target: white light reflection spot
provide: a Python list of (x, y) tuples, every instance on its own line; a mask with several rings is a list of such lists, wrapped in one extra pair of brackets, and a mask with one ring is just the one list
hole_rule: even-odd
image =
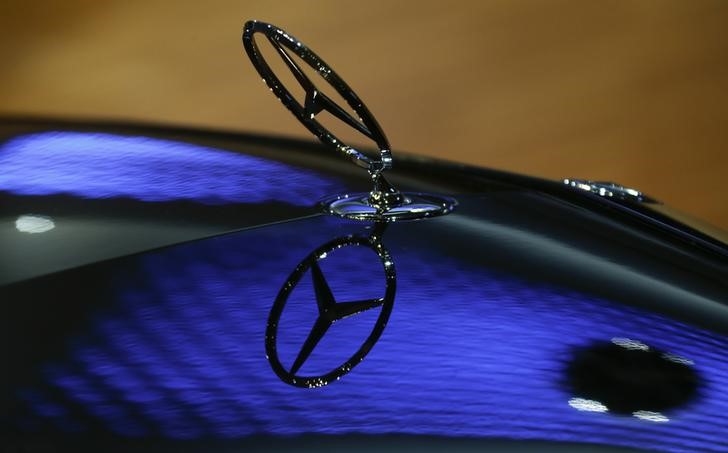
[(648, 421), (657, 422), (668, 422), (669, 418), (662, 414), (658, 412), (648, 411), (637, 411), (633, 412), (633, 416), (640, 419)]
[(694, 365), (694, 361), (674, 354), (669, 353), (665, 353), (661, 355), (664, 359), (680, 364), (687, 365), (691, 366)]
[(603, 404), (597, 401), (587, 399), (579, 398), (573, 398), (568, 401), (569, 405), (574, 408), (581, 411), (594, 412), (607, 412), (608, 408)]
[(49, 231), (55, 228), (55, 224), (51, 218), (49, 217), (34, 215), (20, 215), (15, 223), (15, 226), (18, 231), (31, 234), (42, 233)]
[(320, 255), (319, 254), (319, 259), (325, 259), (327, 257), (327, 253), (325, 252), (323, 253)]
[(611, 342), (616, 345), (624, 348), (630, 350), (637, 350), (648, 351), (650, 347), (641, 342), (627, 338), (614, 337), (616, 338), (612, 338)]
[(577, 183), (577, 187), (580, 189), (587, 191), (591, 191), (592, 187), (588, 184), (581, 183)]

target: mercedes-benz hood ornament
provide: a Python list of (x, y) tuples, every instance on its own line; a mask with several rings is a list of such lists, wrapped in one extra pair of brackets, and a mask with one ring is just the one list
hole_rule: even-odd
[[(283, 30), (270, 24), (256, 21), (250, 21), (245, 24), (242, 38), (244, 47), (254, 66), (270, 89), (298, 120), (325, 144), (335, 149), (357, 165), (367, 170), (374, 186), (369, 193), (340, 195), (323, 203), (327, 212), (343, 217), (360, 220), (389, 221), (424, 218), (450, 213), (456, 204), (454, 199), (438, 195), (400, 192), (388, 182), (383, 173), (392, 167), (393, 161), (388, 140), (377, 121), (354, 91), (316, 54), (301, 42)], [(325, 111), (375, 142), (379, 150), (379, 158), (372, 158), (342, 141), (316, 119), (317, 114)], [(271, 69), (262, 54), (255, 40), (255, 34), (262, 34), (273, 47), (303, 89), (305, 96), (303, 104), (296, 99)], [(358, 117), (354, 117), (320, 90), (291, 56), (297, 56), (320, 75), (348, 104)]]

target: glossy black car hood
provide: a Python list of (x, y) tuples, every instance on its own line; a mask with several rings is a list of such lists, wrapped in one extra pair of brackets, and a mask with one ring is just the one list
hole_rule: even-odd
[[(3, 234), (5, 248), (14, 251), (20, 271), (0, 290), (6, 310), (2, 327), (8, 338), (4, 361), (8, 366), (6, 437), (21, 444), (37, 438), (53, 443), (123, 440), (135, 448), (147, 442), (188, 442), (223, 442), (223, 447), (249, 447), (251, 439), (276, 439), (288, 436), (433, 436), (438, 439), (527, 440), (667, 450), (723, 450), (727, 448), (728, 306), (725, 249), (719, 242), (635, 206), (626, 208), (542, 180), (406, 159), (391, 177), (403, 189), (455, 195), (459, 204), (453, 214), (425, 221), (393, 223), (377, 234), (376, 244), (388, 252), (378, 256), (370, 246), (334, 247), (313, 257), (337, 304), (385, 297), (388, 282), (380, 258), (384, 255), (396, 271), (396, 289), (388, 321), (380, 323), (378, 306), (332, 323), (301, 368), (299, 375), (320, 376), (344, 363), (381, 328), (362, 361), (319, 389), (291, 386), (271, 367), (271, 323), (275, 324), (276, 355), (285, 369), (290, 369), (321, 314), (317, 299), (321, 292), (309, 257), (327, 243), (372, 237), (374, 225), (321, 215), (316, 202), (323, 196), (368, 188), (361, 174), (312, 145), (247, 137), (154, 130), (46, 126), (14, 123), (13, 138), (1, 145), (0, 166), (15, 162), (11, 151), (33, 153), (26, 140), (93, 140), (91, 169), (84, 167), (87, 154), (71, 162), (86, 173), (105, 162), (96, 155), (106, 139), (130, 153), (130, 161), (116, 160), (108, 175), (126, 174), (123, 184), (80, 178), (45, 193), (12, 174), (3, 181)], [(54, 219), (55, 229), (42, 233), (24, 233), (5, 225), (23, 214)], [(48, 261), (57, 253), (64, 257), (56, 267), (34, 272), (25, 263), (42, 263), (53, 236), (74, 246), (47, 252)], [(77, 237), (61, 236), (63, 219), (84, 223)], [(83, 256), (98, 241), (125, 243)], [(152, 145), (142, 169), (135, 167), (140, 148)], [(273, 310), (287, 284), (290, 290), (281, 313)], [(4, 257), (3, 270), (15, 265)], [(159, 162), (160, 151), (172, 153)]]
[[(0, 285), (86, 264), (243, 228), (322, 213), (319, 202), (330, 196), (370, 190), (365, 173), (318, 145), (307, 142), (249, 135), (132, 125), (6, 119), (0, 122), (0, 240), (5, 255), (0, 264)], [(651, 204), (624, 206), (576, 192), (558, 183), (523, 176), (406, 156), (400, 158), (390, 177), (402, 190), (457, 195), (494, 192), (541, 192), (634, 226), (687, 248), (688, 254), (707, 253), (714, 262), (716, 258), (728, 259), (724, 236), (716, 237), (713, 231), (692, 228), (652, 209)], [(51, 234), (33, 234), (52, 228)]]

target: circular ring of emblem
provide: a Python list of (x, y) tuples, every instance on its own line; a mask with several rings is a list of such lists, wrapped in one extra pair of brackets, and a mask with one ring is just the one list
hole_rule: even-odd
[[(303, 124), (323, 142), (333, 147), (359, 166), (375, 173), (391, 168), (392, 161), (389, 142), (377, 121), (354, 91), (333, 70), (324, 60), (302, 43), (281, 29), (270, 24), (257, 21), (250, 21), (245, 24), (242, 37), (244, 47), (255, 68), (273, 93), (297, 118)], [(347, 145), (315, 119), (316, 115), (324, 110), (375, 142), (380, 150), (380, 160), (373, 160), (354, 148)], [(255, 33), (261, 33), (266, 37), (305, 92), (305, 100), (303, 105), (296, 99), (270, 68), (253, 38)], [(299, 57), (319, 74), (348, 104), (358, 117), (354, 117), (319, 90), (292, 57), (290, 53)]]
[[(279, 291), (268, 318), (265, 339), (266, 356), (273, 370), (282, 381), (291, 385), (306, 388), (314, 388), (324, 386), (348, 373), (366, 357), (383, 332), (393, 307), (396, 285), (396, 275), (394, 265), (389, 253), (375, 237), (347, 236), (330, 242), (316, 249), (300, 262)], [(334, 251), (347, 246), (361, 246), (369, 248), (376, 254), (383, 266), (386, 283), (385, 297), (351, 302), (336, 302), (319, 266), (318, 262)], [(310, 376), (299, 375), (298, 371), (305, 362), (330, 325), (339, 320), (376, 307), (382, 308), (370, 334), (356, 351), (343, 363), (325, 374)], [(278, 324), (289, 297), (304, 275), (311, 270), (318, 310), (318, 317), (291, 367), (287, 369), (281, 362), (277, 350)]]

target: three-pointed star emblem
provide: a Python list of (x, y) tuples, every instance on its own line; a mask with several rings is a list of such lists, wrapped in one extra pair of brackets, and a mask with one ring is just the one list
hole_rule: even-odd
[(318, 317), (294, 362), (290, 370), (295, 375), (332, 324), (339, 320), (382, 305), (384, 298), (347, 302), (336, 302), (329, 286), (317, 262), (313, 262), (310, 269), (318, 308)]
[[(394, 300), (396, 277), (393, 263), (387, 250), (383, 248), (377, 236), (365, 237), (347, 236), (330, 242), (315, 250), (298, 265), (281, 289), (274, 303), (269, 316), (266, 332), (266, 353), (271, 366), (280, 379), (289, 384), (301, 387), (319, 387), (325, 385), (347, 373), (364, 359), (381, 335), (391, 312)], [(380, 298), (349, 301), (337, 301), (318, 262), (334, 251), (346, 246), (364, 246), (374, 251), (384, 269), (385, 278), (384, 287), (384, 297)], [(377, 307), (381, 307), (377, 320), (370, 334), (348, 360), (324, 374), (311, 376), (300, 375), (299, 372), (332, 324), (337, 321)], [(310, 271), (313, 285), (317, 310), (317, 317), (290, 368), (284, 367), (278, 356), (277, 347), (278, 327), (281, 316), (289, 296), (301, 280)]]
[[(391, 168), (392, 160), (389, 143), (381, 127), (361, 99), (333, 69), (322, 59), (305, 45), (283, 30), (270, 24), (257, 21), (248, 21), (244, 27), (242, 39), (244, 47), (254, 66), (270, 89), (297, 118), (322, 141), (336, 150), (359, 166), (377, 172)], [(346, 144), (330, 130), (317, 120), (316, 116), (324, 110), (337, 119), (375, 142), (380, 151), (380, 159), (374, 159)], [(294, 96), (273, 71), (263, 55), (253, 35), (262, 33), (306, 94), (302, 103)], [(321, 77), (321, 81), (340, 96), (346, 103), (340, 105), (322, 91), (306, 73), (298, 62), (302, 62)]]

